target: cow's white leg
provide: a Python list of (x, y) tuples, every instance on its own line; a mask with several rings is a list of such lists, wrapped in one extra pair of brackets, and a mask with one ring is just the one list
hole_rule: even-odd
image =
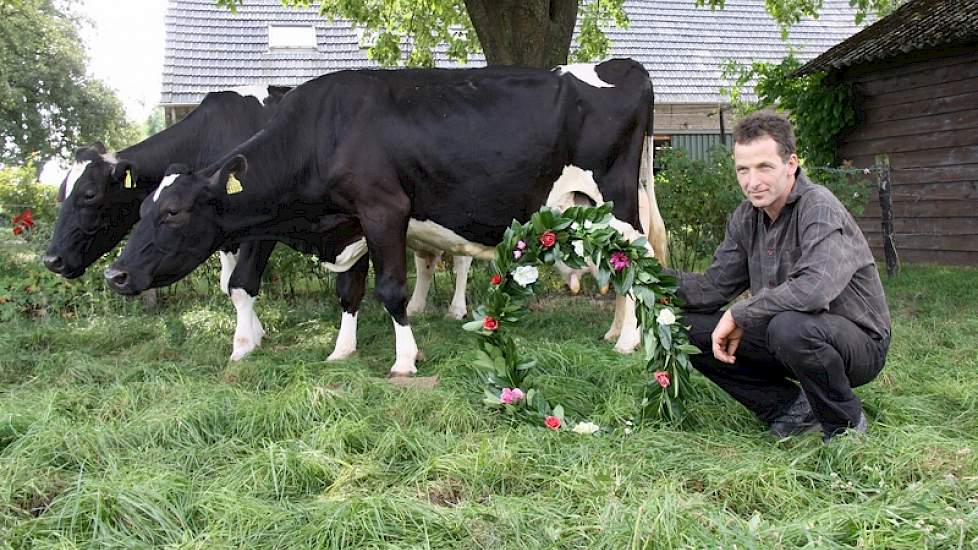
[(448, 312), (447, 317), (451, 319), (460, 320), (464, 318), (467, 312), (466, 294), (468, 274), (473, 260), (472, 256), (463, 256), (457, 255), (453, 257), (453, 263), (455, 275), (455, 291)]
[(395, 332), (396, 361), (390, 370), (390, 376), (413, 376), (417, 371), (415, 364), (418, 354), (418, 349), (410, 325), (400, 325), (392, 318)]
[(343, 312), (341, 320), (341, 323), (334, 350), (327, 358), (328, 361), (335, 361), (345, 359), (349, 357), (356, 352), (357, 342), (357, 322), (358, 312), (351, 313)]
[(219, 251), (219, 258), (221, 265), (221, 271), (219, 281), (221, 291), (225, 294), (229, 294), (229, 282), (232, 274), (237, 264), (238, 254), (229, 252)]
[(264, 331), (254, 311), (254, 304), (255, 298), (251, 296), (243, 289), (235, 288), (230, 291), (232, 301), (236, 310), (236, 328), (233, 343), (232, 361), (238, 361), (259, 346), (264, 335)]
[(616, 311), (620, 304), (623, 310), (620, 316), (617, 310), (615, 317), (621, 318), (620, 333), (615, 346), (615, 350), (623, 354), (627, 354), (632, 352), (641, 344), (641, 333), (638, 327), (637, 318), (635, 310), (635, 300), (630, 294), (622, 300), (616, 298)]
[(406, 310), (407, 315), (411, 316), (422, 314), (426, 308), (427, 298), (434, 275), (434, 270), (440, 255), (435, 255), (419, 252), (415, 252), (414, 256), (416, 268), (416, 282), (413, 293)]
[(625, 296), (617, 296), (616, 298), (614, 316), (612, 324), (610, 328), (603, 337), (607, 341), (617, 341), (621, 334), (625, 311), (624, 306)]

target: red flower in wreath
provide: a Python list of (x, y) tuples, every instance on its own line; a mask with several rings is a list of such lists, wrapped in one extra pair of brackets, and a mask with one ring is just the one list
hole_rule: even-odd
[(499, 326), (499, 321), (491, 316), (486, 316), (483, 321), (483, 328), (490, 331), (495, 331)]
[(552, 231), (547, 231), (539, 236), (538, 240), (543, 248), (548, 249), (552, 247), (556, 244), (557, 240), (556, 234)]
[(561, 421), (559, 417), (553, 416), (547, 416), (545, 419), (545, 423), (546, 427), (552, 430), (559, 430), (561, 426)]
[(656, 381), (662, 388), (666, 388), (670, 386), (671, 382), (670, 376), (668, 372), (664, 371), (657, 371), (653, 374)]
[(497, 286), (501, 284), (502, 282), (502, 276), (498, 273), (496, 273), (491, 276), (490, 282), (493, 286)]

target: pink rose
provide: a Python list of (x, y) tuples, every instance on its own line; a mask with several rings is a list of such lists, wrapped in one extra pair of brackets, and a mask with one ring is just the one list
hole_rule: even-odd
[(668, 372), (664, 371), (657, 371), (654, 373), (654, 377), (657, 383), (663, 388), (667, 388), (671, 383), (670, 376)]
[(513, 251), (513, 255), (515, 259), (519, 259), (522, 255), (523, 254), (522, 251), (518, 250)]
[(494, 331), (498, 328), (499, 324), (498, 320), (490, 316), (486, 316), (483, 321), (483, 328), (484, 328), (490, 331)]
[(526, 243), (522, 240), (519, 240), (516, 245), (517, 249), (522, 250), (523, 250), (527, 247)]
[(556, 243), (557, 239), (556, 234), (552, 231), (547, 231), (540, 235), (538, 240), (542, 247), (548, 249), (552, 247)]
[(553, 416), (547, 416), (545, 420), (545, 424), (549, 429), (554, 430), (559, 430), (561, 426), (561, 421), (559, 417)]
[(502, 392), (499, 399), (501, 403), (506, 404), (514, 404), (524, 399), (524, 393), (518, 388), (503, 388)]

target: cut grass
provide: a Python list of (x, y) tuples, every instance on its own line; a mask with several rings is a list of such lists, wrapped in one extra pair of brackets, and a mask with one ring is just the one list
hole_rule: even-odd
[[(449, 276), (440, 274), (430, 314), (414, 322), (416, 336), (427, 357), (420, 374), (439, 377), (434, 389), (397, 388), (384, 379), (394, 353), (389, 318), (370, 297), (360, 318), (359, 353), (347, 361), (326, 364), (339, 316), (333, 297), (301, 284), (296, 296), (262, 297), (258, 311), (269, 333), (263, 348), (241, 363), (228, 363), (233, 313), (227, 300), (189, 286), (165, 294), (159, 314), (147, 314), (131, 304), (108, 296), (72, 319), (21, 317), (0, 325), (0, 546), (6, 547), (533, 548), (839, 547), (896, 548), (970, 548), (978, 544), (978, 304), (976, 270), (912, 267), (886, 284), (894, 320), (894, 339), (885, 371), (877, 381), (858, 390), (870, 418), (870, 436), (843, 438), (825, 447), (815, 435), (777, 442), (742, 408), (696, 374), (690, 408), (694, 419), (684, 428), (654, 423), (628, 427), (637, 414), (643, 371), (640, 358), (618, 356), (599, 338), (612, 316), (608, 300), (551, 293), (525, 323), (520, 345), (541, 364), (535, 381), (555, 399), (585, 413), (603, 429), (590, 438), (511, 423), (480, 406), (481, 380), (469, 367), (475, 342), (441, 315), (449, 298)], [(0, 257), (0, 274), (30, 271), (20, 258)]]

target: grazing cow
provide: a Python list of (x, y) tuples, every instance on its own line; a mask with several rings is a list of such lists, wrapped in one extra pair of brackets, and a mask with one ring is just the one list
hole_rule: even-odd
[[(552, 71), (512, 67), (454, 70), (345, 71), (319, 77), (293, 90), (283, 100), (278, 113), (260, 132), (205, 170), (168, 177), (154, 196), (142, 202), (141, 219), (122, 254), (105, 274), (111, 289), (129, 295), (179, 280), (223, 245), (253, 240), (289, 240), (332, 217), (340, 225), (358, 224), (364, 238), (346, 244), (353, 234), (324, 238), (336, 268), (356, 271), (349, 296), (362, 296), (368, 251), (375, 268), (375, 294), (394, 320), (396, 356), (391, 375), (414, 374), (417, 348), (406, 314), (404, 247), (430, 249), (487, 258), (513, 219), (526, 220), (543, 205), (566, 165), (592, 172), (604, 200), (614, 201), (614, 216), (632, 228), (640, 227), (638, 197), (640, 165), (651, 140), (652, 87), (643, 66), (631, 60), (612, 60), (596, 65), (560, 67)], [(633, 311), (625, 315), (616, 350), (632, 351), (640, 341)], [(350, 319), (355, 324), (356, 310), (345, 305), (340, 340)]]

